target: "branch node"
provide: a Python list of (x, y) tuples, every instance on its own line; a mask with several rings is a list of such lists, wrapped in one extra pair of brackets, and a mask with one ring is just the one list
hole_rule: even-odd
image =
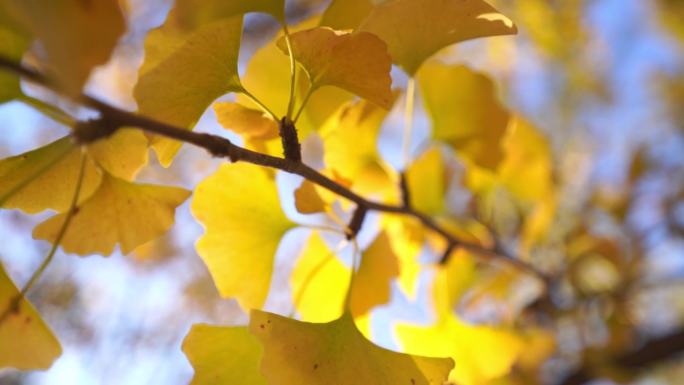
[(346, 233), (346, 239), (350, 240), (356, 237), (356, 236), (360, 231), (366, 216), (368, 209), (364, 205), (359, 205), (354, 212), (351, 220), (347, 228)]
[(410, 198), (411, 200), (410, 194), (406, 172), (401, 172), (400, 175), (400, 185), (402, 204), (404, 208), (408, 209), (411, 207)]
[(300, 163), (302, 159), (301, 152), (301, 146), (298, 139), (298, 135), (296, 127), (293, 121), (287, 117), (283, 117), (280, 122), (279, 127), (279, 133), (282, 141), (283, 151), (285, 159)]
[(454, 250), (458, 245), (456, 242), (449, 242), (444, 252), (439, 261), (440, 266), (441, 265), (446, 265), (449, 261), (451, 255)]
[(72, 136), (78, 144), (89, 144), (108, 137), (114, 134), (121, 126), (121, 124), (112, 119), (103, 116), (96, 119), (91, 119), (83, 121), (78, 121), (74, 126), (72, 132)]

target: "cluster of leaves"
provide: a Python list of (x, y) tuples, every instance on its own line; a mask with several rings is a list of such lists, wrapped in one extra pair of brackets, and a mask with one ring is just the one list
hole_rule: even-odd
[[(539, 368), (555, 351), (554, 326), (563, 320), (565, 309), (550, 299), (571, 282), (574, 298), (611, 300), (610, 321), (618, 323), (624, 294), (637, 282), (641, 259), (627, 258), (615, 240), (594, 235), (582, 222), (559, 234), (550, 234), (559, 209), (559, 194), (550, 145), (538, 128), (499, 101), (495, 84), (485, 73), (431, 59), (442, 48), (474, 38), (516, 34), (514, 22), (482, 0), (334, 0), (321, 14), (293, 26), (286, 22), (284, 0), (177, 0), (163, 24), (146, 35), (144, 60), (134, 92), (139, 111), (129, 114), (80, 93), (94, 67), (106, 63), (125, 29), (125, 16), (116, 0), (0, 0), (0, 57), (8, 71), (0, 73), (0, 102), (20, 100), (72, 129), (67, 136), (35, 150), (0, 161), (0, 207), (32, 214), (50, 210), (56, 214), (34, 228), (34, 237), (54, 245), (40, 268), (22, 289), (18, 289), (0, 267), (0, 368), (45, 369), (61, 354), (60, 344), (24, 296), (49, 264), (58, 247), (75, 255), (111, 255), (118, 246), (124, 255), (167, 232), (173, 224), (175, 209), (192, 195), (184, 188), (138, 183), (135, 178), (147, 164), (150, 146), (163, 166), (170, 166), (184, 141), (230, 159), (194, 189), (190, 210), (206, 230), (195, 246), (222, 297), (235, 299), (250, 316), (248, 327), (193, 326), (182, 347), (195, 369), (194, 384), (440, 384), (449, 382), (467, 385), (537, 382)], [(419, 277), (430, 276), (434, 321), (428, 326), (401, 324), (396, 327), (402, 353), (386, 350), (371, 343), (370, 315), (373, 308), (389, 303), (394, 283), (406, 297), (416, 299)], [(292, 312), (289, 318), (263, 311), (272, 290), (276, 256), (282, 238), (295, 227), (307, 230), (307, 242), (296, 258), (290, 277)], [(242, 77), (237, 70), (245, 13), (268, 13), (283, 30), (251, 57)], [(393, 168), (379, 152), (379, 135), (393, 108), (404, 109), (405, 152), (401, 169)], [(20, 75), (100, 114), (96, 120), (82, 121), (21, 91)], [(320, 225), (297, 223), (284, 213), (275, 173), (264, 165), (304, 177), (293, 196), (297, 212)], [(431, 136), (414, 155), (408, 150), (417, 95), (431, 123)], [(215, 136), (190, 132), (210, 106), (221, 126), (242, 138), (243, 148)], [(537, 257), (561, 242), (566, 264), (541, 273)], [(457, 309), (485, 310), (496, 306), (494, 321), (487, 324), (470, 323)], [(625, 351), (631, 341), (625, 328), (616, 328), (609, 345), (612, 351)], [(405, 89), (394, 88), (390, 73), (394, 64), (408, 77)], [(610, 214), (623, 221), (630, 200), (625, 198), (609, 207)], [(587, 368), (617, 366), (612, 360), (586, 356)], [(300, 138), (320, 141), (323, 151), (317, 155), (300, 146)], [(515, 299), (516, 287), (535, 287), (529, 298)], [(40, 74), (17, 64), (23, 59), (39, 67)], [(563, 42), (545, 37), (550, 49), (562, 49)], [(370, 235), (366, 246), (356, 240), (361, 231)], [(236, 94), (235, 101), (214, 102), (228, 93)], [(639, 163), (635, 159), (633, 178), (640, 179)]]

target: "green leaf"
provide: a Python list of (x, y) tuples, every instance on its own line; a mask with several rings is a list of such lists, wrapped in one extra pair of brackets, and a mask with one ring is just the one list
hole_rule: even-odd
[(394, 0), (377, 6), (360, 26), (359, 30), (374, 33), (386, 42), (394, 63), (402, 67), (409, 76), (413, 76), (424, 61), (441, 49), (452, 44), (481, 37), (516, 34), (517, 30), (512, 21), (482, 0)]
[[(150, 32), (145, 41), (145, 61), (140, 69), (138, 82), (135, 87), (134, 95), (141, 113), (171, 124), (186, 128), (191, 130), (204, 112), (215, 99), (229, 92), (239, 92), (243, 90), (239, 77), (237, 66), (242, 30), (242, 16), (235, 13), (233, 7), (222, 7), (224, 0), (209, 0), (197, 5), (197, 1), (187, 0), (179, 0), (169, 14), (164, 24)], [(152, 141), (152, 145), (162, 165), (169, 166), (180, 147), (181, 142), (156, 136)], [(213, 13), (219, 9), (226, 13)]]

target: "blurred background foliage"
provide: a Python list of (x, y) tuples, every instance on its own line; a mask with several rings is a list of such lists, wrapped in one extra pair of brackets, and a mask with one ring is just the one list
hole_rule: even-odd
[[(555, 345), (529, 349), (549, 359), (521, 361), (501, 384), (580, 383), (589, 378), (641, 384), (684, 384), (684, 363), (677, 359), (684, 328), (684, 51), (684, 2), (677, 0), (498, 0), (490, 2), (519, 25), (520, 35), (473, 41), (444, 50), (438, 59), (447, 63), (462, 63), (492, 76), (505, 106), (525, 117), (547, 136), (551, 152), (555, 195), (553, 215), (537, 212), (542, 227), (527, 258), (555, 278), (550, 299), (529, 302), (530, 283), (501, 266), (483, 266), (454, 304), (460, 315), (469, 321), (510, 325), (540, 325), (553, 333)], [(234, 302), (221, 299), (192, 245), (202, 231), (183, 206), (173, 232), (140, 248), (129, 256), (82, 258), (61, 254), (30, 298), (61, 340), (66, 352), (49, 371), (37, 373), (0, 372), (0, 384), (184, 384), (192, 377), (192, 370), (179, 348), (192, 322), (239, 324), (247, 319)], [(109, 64), (97, 70), (88, 85), (89, 92), (133, 109), (132, 91), (141, 60), (144, 33), (162, 22), (171, 4), (168, 0), (130, 0), (121, 2), (128, 15), (129, 30)], [(49, 246), (31, 239), (31, 228), (45, 216), (28, 217), (9, 210), (0, 212), (0, 258), (15, 282), (25, 282)], [(22, 152), (59, 137), (62, 128), (17, 102), (0, 106), (3, 134), (0, 140), (0, 156)], [(504, 248), (525, 250), (516, 237), (533, 212), (502, 192), (484, 199), (466, 198), (469, 207), (501, 237)], [(186, 145), (170, 170), (148, 167), (141, 178), (191, 187), (215, 169), (217, 161)], [(374, 323), (376, 343), (395, 348), (396, 343), (386, 327), (399, 320), (425, 320), (425, 308), (415, 299), (401, 297), (379, 311)], [(279, 26), (266, 15), (247, 16), (240, 66), (244, 70), (252, 54), (273, 38)], [(288, 20), (299, 21), (323, 10), (327, 0), (288, 1)], [(627, 358), (626, 352), (639, 352), (640, 344), (669, 335), (669, 355), (649, 361), (646, 353)], [(222, 133), (209, 110), (197, 129)], [(607, 364), (606, 358), (623, 355), (628, 365)], [(381, 143), (390, 162), (397, 147)], [(416, 298), (424, 298), (431, 285), (422, 282)], [(287, 311), (289, 304), (270, 303), (271, 309)], [(394, 72), (396, 84), (404, 85), (402, 75)], [(54, 96), (41, 94), (42, 98), (60, 103)], [(290, 239), (290, 248), (302, 246)]]

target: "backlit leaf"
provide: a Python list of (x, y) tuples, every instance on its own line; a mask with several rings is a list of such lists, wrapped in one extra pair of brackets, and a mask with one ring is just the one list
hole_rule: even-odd
[(110, 174), (123, 179), (129, 180), (133, 180), (138, 173), (148, 162), (148, 140), (141, 131), (132, 129), (122, 129), (106, 139), (100, 140), (88, 146), (88, 153), (96, 162), (96, 163)]
[[(116, 243), (120, 245), (123, 254), (127, 254), (137, 247), (162, 235), (173, 225), (175, 209), (188, 198), (190, 192), (181, 188), (144, 184), (135, 184), (105, 174), (97, 191), (87, 200), (79, 205), (61, 243), (62, 248), (67, 252), (83, 255), (95, 254), (110, 255), (114, 250)], [(33, 232), (34, 238), (47, 240), (53, 242), (61, 228), (67, 214), (59, 214), (38, 225)]]
[(430, 356), (448, 356), (454, 359), (455, 367), (449, 376), (449, 380), (460, 385), (482, 385), (507, 374), (515, 362), (522, 353), (524, 346), (519, 338), (510, 332), (487, 326), (480, 326), (470, 325), (453, 316), (448, 316), (432, 326), (427, 327), (408, 325), (398, 325), (397, 332), (403, 347), (408, 352)]
[(331, 384), (342, 385), (364, 384), (387, 385), (405, 384), (410, 385), (442, 385), (454, 364), (451, 359), (422, 357), (394, 352), (378, 347), (366, 339), (358, 330), (350, 313), (346, 313), (340, 318), (330, 323), (316, 324), (297, 321), (273, 314), (254, 310), (251, 314), (250, 330), (261, 342), (264, 349), (261, 370), (270, 385), (327, 385)]
[(492, 170), (496, 168), (503, 157), (502, 142), (511, 116), (498, 100), (494, 84), (487, 76), (460, 65), (454, 66), (439, 64), (430, 64), (418, 73), (419, 84), (426, 109), (432, 121), (433, 137), (451, 145), (459, 155), (479, 166)]
[(445, 209), (445, 197), (447, 185), (446, 172), (441, 152), (438, 147), (433, 147), (424, 153), (410, 165), (406, 172), (406, 177), (410, 194), (411, 206), (417, 210), (426, 214), (433, 215), (438, 215), (443, 213)]
[[(0, 368), (9, 367), (25, 370), (48, 369), (56, 359), (61, 355), (62, 350), (59, 342), (34, 308), (26, 299), (21, 299), (16, 310), (11, 312), (4, 320), (0, 321)], [(12, 282), (1, 264), (0, 267), (0, 314), (5, 312), (20, 292)]]
[[(392, 103), (391, 80), (390, 76), (391, 62), (385, 43), (372, 34), (366, 32), (354, 33), (337, 31), (324, 27), (318, 27), (313, 29), (297, 32), (291, 35), (294, 56), (307, 72), (314, 88), (330, 85), (342, 88), (369, 100), (385, 108), (389, 108)], [(287, 54), (287, 47), (283, 37), (277, 42), (280, 49)]]
[(329, 27), (338, 30), (352, 30), (359, 26), (364, 19), (369, 15), (373, 8), (374, 0), (333, 0), (323, 14), (320, 25)]
[(318, 192), (315, 185), (311, 182), (305, 179), (300, 186), (300, 187), (295, 190), (295, 206), (298, 212), (305, 214), (312, 214), (325, 212), (327, 205)]
[[(19, 62), (30, 44), (30, 34), (23, 29), (18, 23), (9, 16), (3, 8), (2, 2), (0, 2), (0, 55), (9, 59)], [(8, 71), (0, 71), (0, 104), (18, 97), (22, 94), (20, 84), (19, 77), (15, 74)]]
[(266, 381), (259, 371), (259, 364), (263, 350), (259, 342), (249, 331), (247, 327), (221, 327), (202, 324), (195, 324), (184, 340), (182, 349), (196, 372), (190, 385), (240, 384), (245, 385), (266, 385)]
[(350, 270), (337, 257), (333, 251), (329, 249), (318, 233), (313, 233), (301, 253), (290, 278), (293, 298), (293, 302), (302, 320), (309, 322), (328, 322), (339, 317), (344, 312), (344, 304), (350, 281)]
[[(192, 0), (179, 0), (169, 14), (164, 24), (150, 32), (145, 40), (145, 61), (140, 69), (138, 82), (133, 93), (141, 113), (174, 125), (192, 129), (209, 105), (217, 98), (229, 92), (240, 92), (242, 88), (237, 69), (237, 64), (242, 31), (242, 16), (235, 14), (230, 6), (223, 7), (224, 0), (212, 0), (199, 2)], [(168, 166), (181, 146), (180, 142), (156, 136), (152, 144), (162, 165)], [(213, 12), (220, 10), (226, 13)]]
[(381, 232), (373, 242), (362, 254), (362, 258), (361, 263), (352, 283), (350, 309), (355, 318), (368, 313), (373, 307), (387, 303), (390, 299), (391, 289), (391, 281), (399, 275), (399, 268), (398, 259), (393, 250), (388, 237), (385, 232)]
[(195, 0), (182, 0), (176, 2), (176, 7), (180, 16), (178, 20), (182, 24), (198, 24), (210, 19), (218, 17), (223, 18), (254, 12), (258, 12), (270, 14), (280, 21), (284, 21), (284, 6), (285, 0), (227, 0), (217, 1)]
[(481, 0), (395, 0), (377, 6), (360, 26), (358, 30), (372, 32), (386, 42), (394, 63), (402, 67), (408, 75), (413, 76), (424, 61), (441, 49), (452, 44), (481, 37), (516, 34), (517, 30), (512, 21)]
[[(33, 214), (48, 209), (52, 209), (61, 212), (68, 210), (73, 196), (79, 173), (81, 160), (80, 148), (72, 143), (71, 138), (65, 137), (40, 148), (15, 156), (0, 160), (0, 198), (16, 192), (3, 203), (2, 207), (20, 209), (25, 212)], [(83, 181), (79, 198), (81, 202), (88, 198), (98, 187), (102, 177), (100, 172), (92, 160), (88, 157)], [(24, 187), (17, 191), (19, 185)]]
[(355, 188), (362, 192), (376, 192), (389, 189), (386, 193), (395, 192), (394, 184), (388, 182), (391, 181), (387, 166), (378, 153), (377, 141), (382, 123), (387, 115), (387, 111), (370, 102), (364, 100), (346, 104), (333, 116), (329, 119), (321, 130), (325, 148), (324, 159), (327, 166), (339, 174), (342, 178), (352, 181)]
[(217, 102), (213, 107), (218, 121), (224, 128), (241, 135), (247, 139), (266, 140), (277, 138), (279, 129), (277, 122), (263, 112), (259, 110), (248, 108), (236, 103), (228, 102)]
[(0, 4), (5, 6), (8, 14), (40, 41), (46, 55), (49, 69), (64, 88), (71, 94), (78, 94), (89, 76), (92, 69), (107, 62), (120, 37), (125, 31), (125, 21), (117, 0), (84, 1), (80, 0), (3, 0)]
[(282, 237), (294, 224), (286, 217), (281, 208), (275, 182), (263, 168), (248, 164), (223, 164), (216, 172), (198, 185), (191, 206), (193, 215), (205, 227), (205, 233), (196, 244), (197, 251), (206, 264), (222, 297), (236, 297), (243, 309), (260, 308), (268, 295), (273, 270), (275, 254)]

